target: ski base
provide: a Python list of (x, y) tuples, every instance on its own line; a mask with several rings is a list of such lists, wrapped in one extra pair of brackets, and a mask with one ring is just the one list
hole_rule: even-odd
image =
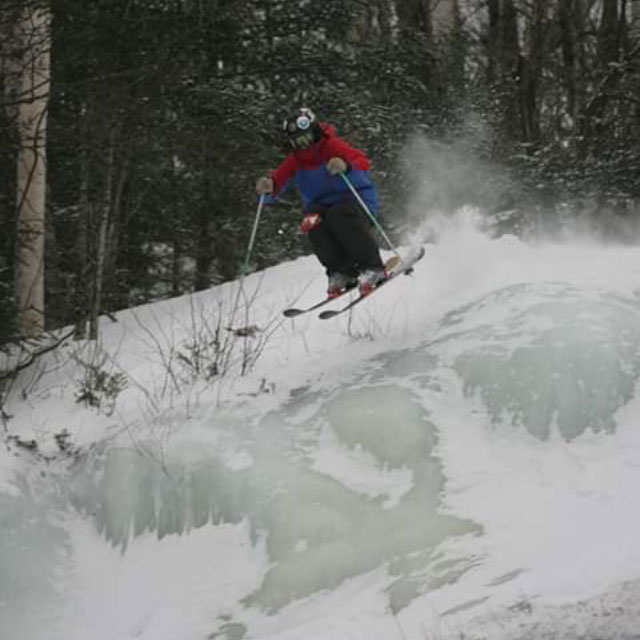
[(408, 275), (412, 273), (413, 267), (425, 254), (425, 247), (420, 247), (419, 251), (413, 256), (400, 262), (399, 267), (397, 271), (393, 271), (370, 292), (364, 295), (360, 295), (341, 308), (323, 311), (319, 314), (319, 318), (324, 320), (332, 318), (349, 311), (358, 304), (372, 295), (378, 290), (399, 275), (403, 274)]
[[(328, 297), (306, 308), (288, 308), (282, 311), (285, 317), (291, 318), (311, 312), (320, 308), (329, 303), (339, 299), (339, 298), (355, 289), (357, 286), (355, 283), (352, 287), (348, 287), (337, 296), (332, 297)], [(389, 272), (393, 271), (400, 262), (399, 256), (395, 255), (389, 258), (385, 263), (385, 269)]]
[(333, 301), (337, 300), (344, 295), (354, 289), (357, 286), (356, 285), (347, 288), (338, 296), (332, 297), (328, 297), (313, 305), (305, 308), (288, 308), (283, 311), (283, 315), (288, 318), (296, 317), (313, 311)]

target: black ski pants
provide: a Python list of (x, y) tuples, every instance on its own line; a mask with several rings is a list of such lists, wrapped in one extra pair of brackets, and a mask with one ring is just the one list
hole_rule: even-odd
[(329, 207), (312, 205), (306, 212), (321, 213), (322, 222), (308, 233), (309, 240), (313, 250), (329, 275), (335, 272), (356, 276), (367, 269), (382, 269), (383, 265), (377, 244), (371, 232), (371, 225), (365, 213), (355, 199), (347, 199)]

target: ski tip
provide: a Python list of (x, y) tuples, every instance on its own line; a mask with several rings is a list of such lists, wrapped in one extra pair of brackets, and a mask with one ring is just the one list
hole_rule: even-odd
[(409, 267), (403, 270), (405, 275), (409, 275), (413, 273), (415, 263), (422, 259), (426, 252), (425, 246), (420, 246), (420, 247), (416, 254), (409, 261)]
[(288, 318), (295, 317), (303, 313), (303, 311), (299, 309), (294, 308), (290, 308), (283, 311), (283, 315)]
[(394, 270), (400, 263), (401, 261), (400, 256), (396, 254), (388, 259), (384, 264), (385, 270), (389, 272)]
[(336, 315), (338, 315), (339, 311), (335, 310), (327, 310), (322, 312), (321, 312), (318, 317), (323, 320), (332, 318)]

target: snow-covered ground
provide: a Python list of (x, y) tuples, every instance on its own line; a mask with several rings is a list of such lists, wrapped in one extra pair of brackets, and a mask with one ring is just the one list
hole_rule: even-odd
[[(526, 244), (511, 235), (493, 238), (479, 231), (468, 211), (442, 232), (410, 277), (401, 277), (358, 307), (354, 315), (321, 322), (314, 313), (288, 321), (280, 315), (284, 306), (311, 304), (323, 294), (325, 280), (314, 258), (304, 258), (246, 277), (240, 298), (236, 282), (203, 293), (119, 313), (117, 323), (104, 318), (99, 353), (89, 344), (70, 343), (21, 376), (7, 403), (9, 433), (38, 442), (37, 452), (13, 444), (0, 450), (0, 637), (15, 640), (241, 640), (304, 640), (640, 638), (640, 271), (640, 248), (579, 243)], [(91, 364), (125, 388), (111, 402), (103, 390), (101, 408), (75, 402)], [(255, 336), (233, 338), (232, 328), (257, 326)], [(64, 453), (54, 435), (68, 431)], [(229, 318), (237, 298), (242, 312)]]

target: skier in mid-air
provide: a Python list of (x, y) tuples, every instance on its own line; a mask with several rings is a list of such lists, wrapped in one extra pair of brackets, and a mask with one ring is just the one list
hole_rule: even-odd
[(362, 151), (351, 146), (337, 135), (333, 125), (317, 121), (311, 109), (301, 108), (283, 121), (283, 133), (290, 152), (275, 170), (257, 180), (256, 189), (259, 195), (277, 196), (285, 191), (292, 179), (302, 199), (303, 213), (300, 230), (308, 235), (312, 249), (325, 269), (328, 277), (327, 297), (332, 298), (357, 285), (361, 295), (367, 295), (386, 278), (384, 266), (366, 214), (345, 181), (339, 174), (344, 173), (370, 211), (375, 214), (377, 207), (377, 194), (369, 175), (369, 160)]

